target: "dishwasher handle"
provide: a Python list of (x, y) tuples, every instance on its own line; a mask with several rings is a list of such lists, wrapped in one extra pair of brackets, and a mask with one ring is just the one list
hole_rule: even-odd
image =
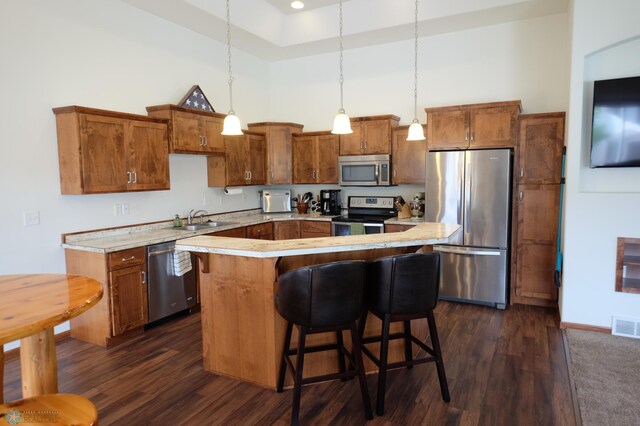
[(148, 257), (153, 257), (164, 254), (169, 253), (175, 252), (175, 249), (164, 249), (166, 250), (150, 251), (148, 253)]

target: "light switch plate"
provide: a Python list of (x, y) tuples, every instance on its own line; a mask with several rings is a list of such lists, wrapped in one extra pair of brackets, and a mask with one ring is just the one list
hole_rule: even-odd
[(23, 214), (23, 222), (24, 226), (30, 226), (39, 225), (40, 223), (40, 218), (39, 211), (24, 211)]
[(129, 215), (129, 205), (128, 203), (124, 203), (122, 204), (121, 205), (121, 209), (122, 215)]

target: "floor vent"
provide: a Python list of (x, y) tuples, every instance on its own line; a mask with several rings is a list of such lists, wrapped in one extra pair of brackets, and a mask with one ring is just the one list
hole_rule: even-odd
[(612, 330), (612, 334), (619, 336), (635, 338), (640, 339), (640, 318), (630, 318), (612, 316), (613, 323)]

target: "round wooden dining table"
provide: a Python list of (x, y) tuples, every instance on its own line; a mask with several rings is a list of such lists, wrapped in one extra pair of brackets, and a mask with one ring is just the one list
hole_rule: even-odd
[(98, 303), (104, 292), (99, 281), (87, 277), (63, 274), (22, 274), (20, 275), (0, 275), (0, 404), (3, 399), (2, 388), (2, 379), (4, 355), (1, 347), (6, 343), (20, 339), (20, 355), (23, 398), (39, 395), (58, 392), (56, 351), (53, 327), (79, 315)]

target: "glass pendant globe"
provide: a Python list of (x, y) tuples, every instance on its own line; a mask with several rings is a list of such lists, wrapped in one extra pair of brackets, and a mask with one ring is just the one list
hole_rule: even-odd
[(230, 113), (225, 118), (223, 124), (223, 130), (221, 134), (230, 136), (237, 135), (242, 135), (243, 133), (241, 129), (240, 121), (238, 117), (234, 114)]
[(333, 128), (331, 132), (333, 134), (352, 134), (353, 132), (351, 128), (349, 116), (343, 111), (335, 115), (334, 121)]
[(409, 126), (408, 132), (407, 141), (418, 141), (425, 140), (424, 132), (422, 126), (419, 122), (415, 121)]

